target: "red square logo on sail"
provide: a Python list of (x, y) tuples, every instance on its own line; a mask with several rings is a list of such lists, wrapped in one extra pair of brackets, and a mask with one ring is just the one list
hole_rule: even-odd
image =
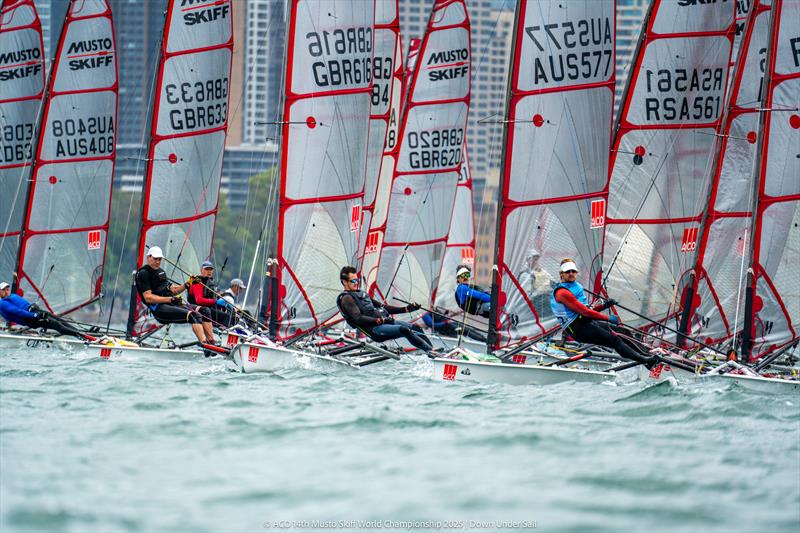
[(378, 250), (379, 231), (372, 231), (368, 233), (365, 250), (365, 254), (369, 254), (376, 253)]
[(252, 347), (249, 347), (248, 356), (248, 362), (252, 363), (256, 363), (258, 359), (259, 350), (260, 349), (254, 346), (250, 346)]
[(100, 249), (101, 245), (101, 230), (92, 230), (88, 232), (88, 249), (91, 250)]
[(686, 253), (692, 252), (696, 250), (699, 227), (694, 227), (690, 228), (684, 228), (681, 248), (681, 252)]
[(101, 348), (100, 352), (100, 356), (107, 359), (110, 358), (111, 353), (111, 349), (109, 348)]
[(527, 356), (522, 354), (518, 354), (511, 357), (514, 363), (521, 364), (525, 364), (527, 359)]
[(350, 225), (351, 232), (355, 232), (359, 231), (361, 223), (361, 204), (357, 204), (352, 206), (351, 211), (351, 227)]
[(602, 228), (605, 226), (605, 218), (606, 202), (604, 198), (599, 200), (595, 200), (591, 202), (591, 229)]
[(456, 376), (457, 369), (458, 369), (457, 365), (451, 364), (445, 364), (443, 372), (443, 380), (454, 381)]
[(474, 265), (475, 257), (475, 252), (473, 248), (469, 247), (462, 247), (461, 250), (461, 260), (463, 264), (470, 265)]
[(237, 344), (237, 340), (238, 338), (236, 335), (232, 334), (228, 334), (226, 344), (229, 346), (233, 346)]

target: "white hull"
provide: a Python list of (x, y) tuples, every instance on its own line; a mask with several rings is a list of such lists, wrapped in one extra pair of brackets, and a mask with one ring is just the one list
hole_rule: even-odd
[(437, 358), (434, 362), (434, 379), (444, 381), (496, 382), (514, 385), (547, 385), (569, 381), (597, 383), (607, 381), (613, 381), (616, 377), (615, 373), (590, 370), (583, 370), (558, 367), (549, 367), (530, 365), (475, 362), (451, 359)]
[(116, 346), (111, 346), (96, 344), (90, 344), (86, 346), (87, 351), (90, 355), (106, 359), (150, 359), (173, 360), (180, 360), (203, 359), (204, 355), (201, 350), (156, 348), (142, 347)]
[(247, 373), (260, 372), (272, 372), (283, 369), (292, 368), (306, 368), (324, 370), (346, 367), (359, 368), (345, 361), (327, 356), (276, 346), (269, 346), (261, 344), (244, 343), (235, 344), (231, 351), (231, 357), (241, 372)]
[(738, 375), (724, 374), (716, 376), (710, 376), (709, 379), (721, 379), (735, 382), (738, 385), (751, 390), (768, 393), (796, 393), (800, 392), (800, 381), (772, 378)]
[(70, 337), (54, 337), (35, 335), (29, 335), (8, 333), (0, 334), (0, 349), (22, 349), (20, 348), (49, 350), (53, 349), (71, 351), (75, 351), (83, 349), (86, 344), (84, 341)]

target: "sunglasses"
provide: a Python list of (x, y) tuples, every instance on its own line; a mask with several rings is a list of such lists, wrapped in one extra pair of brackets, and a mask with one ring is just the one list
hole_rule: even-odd
[(579, 272), (576, 270), (569, 270), (564, 273), (571, 274), (576, 274)]
[(343, 281), (356, 285), (359, 285), (360, 283), (360, 279), (358, 278), (354, 278), (352, 279), (347, 279)]

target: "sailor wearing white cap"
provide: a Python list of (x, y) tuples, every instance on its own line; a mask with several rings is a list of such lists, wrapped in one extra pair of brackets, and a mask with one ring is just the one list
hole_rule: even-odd
[(179, 285), (171, 284), (165, 272), (161, 267), (161, 263), (164, 256), (162, 249), (157, 246), (152, 246), (147, 252), (145, 265), (138, 269), (135, 276), (135, 286), (141, 300), (151, 311), (155, 319), (161, 324), (180, 323), (186, 323), (190, 324), (194, 334), (201, 343), (206, 343), (207, 339), (203, 322), (208, 320), (195, 309), (190, 308), (184, 305), (182, 300), (178, 295), (188, 288), (188, 282)]
[(619, 316), (613, 315), (607, 316), (600, 313), (617, 303), (613, 300), (607, 300), (605, 304), (600, 304), (593, 308), (589, 306), (589, 302), (583, 287), (577, 280), (578, 268), (574, 260), (570, 258), (566, 258), (561, 261), (560, 272), (561, 282), (554, 289), (550, 300), (552, 312), (558, 319), (563, 330), (571, 335), (577, 342), (605, 346), (613, 349), (622, 357), (644, 364), (650, 368), (659, 362), (656, 356), (640, 353), (634, 345), (628, 343), (614, 332), (611, 326), (620, 324)]
[(475, 285), (469, 283), (471, 275), (471, 271), (467, 266), (461, 265), (456, 270), (457, 284), (455, 291), (455, 299), (460, 308), (467, 313), (481, 316), (487, 318), (490, 316), (490, 307), (491, 297), (490, 293)]
[(527, 270), (522, 273), (519, 277), (520, 286), (532, 297), (543, 295), (549, 295), (554, 285), (555, 280), (539, 263), (540, 256), (539, 252), (534, 248), (530, 248), (526, 255), (526, 264)]

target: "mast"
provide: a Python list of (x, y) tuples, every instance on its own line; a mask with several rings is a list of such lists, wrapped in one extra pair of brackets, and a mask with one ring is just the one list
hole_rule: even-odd
[(202, 261), (210, 257), (217, 212), (223, 155), (227, 128), (233, 41), (231, 0), (221, 0), (210, 3), (170, 0), (167, 6), (149, 136), (148, 160), (143, 190), (142, 228), (137, 255), (137, 266), (142, 264), (147, 250), (151, 246), (160, 246), (173, 269), (165, 267), (168, 277), (182, 271), (197, 272)]
[[(491, 353), (498, 344), (497, 331), (497, 325), (499, 314), (499, 297), (500, 291), (498, 269), (500, 243), (502, 236), (502, 215), (504, 208), (503, 202), (508, 160), (506, 156), (501, 159), (500, 178), (497, 194), (495, 218), (495, 234), (492, 270), (490, 314), (488, 326), (487, 345), (487, 353)], [(520, 45), (518, 41), (519, 31), (523, 8), (523, 4), (518, 1), (516, 10), (513, 31), (514, 38), (509, 60), (507, 87), (505, 99), (505, 110), (503, 124), (501, 154), (507, 154), (509, 146), (510, 124), (511, 110), (509, 106), (513, 96), (515, 80), (519, 67), (517, 63)]]
[[(589, 287), (598, 275), (606, 201), (614, 90), (615, 0), (567, 3), (553, 0), (520, 2), (515, 30), (504, 126), (504, 156), (498, 202), (489, 350), (507, 346), (515, 342), (536, 339), (554, 330), (558, 323), (549, 305), (562, 258), (573, 258), (580, 266), (580, 282)], [(582, 59), (590, 66), (578, 67)]]
[(3, 151), (0, 155), (0, 185), (6, 194), (0, 208), (0, 277), (11, 282), (15, 293), (18, 285), (16, 273), (18, 255), (21, 242), (20, 234), (28, 204), (29, 186), (37, 143), (42, 112), (42, 99), (46, 89), (43, 44), (40, 20), (32, 0), (23, 0), (3, 5), (0, 11), (0, 50), (4, 51), (0, 65), (3, 94), (0, 98), (0, 123), (6, 131), (10, 131), (11, 139), (4, 139)]
[(772, 42), (768, 53), (761, 110), (762, 117), (755, 169), (759, 192), (754, 200), (751, 232), (752, 236), (745, 307), (745, 326), (742, 345), (742, 359), (752, 361), (797, 340), (800, 323), (800, 290), (797, 285), (796, 262), (800, 237), (800, 166), (797, 149), (800, 144), (800, 106), (797, 96), (800, 92), (800, 47), (797, 37), (800, 33), (800, 0), (775, 0), (772, 4)]
[(20, 289), (37, 295), (45, 307), (54, 313), (65, 314), (91, 303), (100, 297), (109, 220), (116, 140), (117, 91), (118, 85), (115, 38), (110, 8), (104, 0), (91, 3), (70, 3), (49, 78), (22, 234), (18, 269)]
[(434, 4), (404, 108), (400, 137), (399, 153), (394, 171), (389, 208), (391, 215), (388, 219), (379, 264), (377, 291), (391, 304), (395, 297), (431, 305), (440, 274), (463, 154), (470, 94), (471, 52), (469, 18), (464, 0), (439, 0)]

